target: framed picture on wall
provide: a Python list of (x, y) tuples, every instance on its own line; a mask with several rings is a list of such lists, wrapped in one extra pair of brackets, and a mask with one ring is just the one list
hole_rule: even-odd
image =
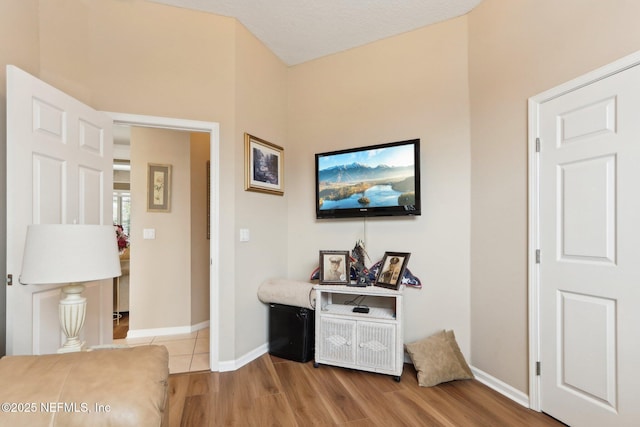
[(376, 286), (378, 286), (397, 290), (400, 287), (403, 275), (409, 260), (410, 253), (392, 252), (385, 252), (378, 275), (374, 284)]
[(319, 252), (319, 284), (350, 284), (350, 276), (349, 251), (323, 250)]
[(148, 163), (147, 186), (147, 212), (170, 212), (171, 204), (171, 172), (172, 166), (168, 165)]
[(284, 195), (284, 149), (281, 147), (246, 133), (245, 134), (245, 190), (280, 195)]

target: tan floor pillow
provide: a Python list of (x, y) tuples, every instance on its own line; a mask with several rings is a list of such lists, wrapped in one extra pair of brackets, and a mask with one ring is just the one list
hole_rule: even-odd
[(444, 330), (421, 340), (407, 344), (405, 347), (411, 358), (417, 373), (419, 386), (430, 387), (445, 382), (462, 379), (470, 379), (474, 377), (459, 348), (453, 330), (445, 331)]

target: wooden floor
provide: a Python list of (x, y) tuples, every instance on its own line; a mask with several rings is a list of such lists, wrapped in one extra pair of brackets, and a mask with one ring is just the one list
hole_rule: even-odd
[(280, 359), (267, 354), (234, 372), (208, 372), (170, 375), (170, 427), (243, 426), (307, 426), (312, 425), (335, 426), (465, 426), (564, 426), (551, 417), (527, 409), (474, 380), (456, 381), (430, 388), (418, 387), (414, 366), (406, 364), (400, 383), (388, 376), (327, 366), (313, 367), (313, 362), (301, 363)]
[(123, 316), (118, 320), (120, 321), (113, 320), (113, 339), (122, 339), (126, 338), (129, 328), (129, 316), (128, 312), (120, 314)]

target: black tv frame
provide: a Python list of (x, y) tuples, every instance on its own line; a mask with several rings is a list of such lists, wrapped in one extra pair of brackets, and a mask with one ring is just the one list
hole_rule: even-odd
[[(354, 218), (388, 216), (417, 216), (421, 215), (421, 186), (420, 163), (420, 139), (409, 140), (385, 143), (353, 148), (315, 154), (315, 193), (316, 215), (316, 219), (347, 218)], [(397, 147), (404, 145), (412, 145), (413, 147), (415, 204), (410, 205), (383, 206), (328, 209), (321, 209), (320, 184), (320, 159), (324, 157), (355, 153), (361, 153), (388, 148)]]

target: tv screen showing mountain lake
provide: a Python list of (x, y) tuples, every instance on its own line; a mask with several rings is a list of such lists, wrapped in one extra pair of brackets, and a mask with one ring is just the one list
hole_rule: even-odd
[(415, 201), (414, 153), (411, 145), (394, 147), (332, 155), (319, 158), (319, 198), (320, 209), (335, 209), (413, 205)]

